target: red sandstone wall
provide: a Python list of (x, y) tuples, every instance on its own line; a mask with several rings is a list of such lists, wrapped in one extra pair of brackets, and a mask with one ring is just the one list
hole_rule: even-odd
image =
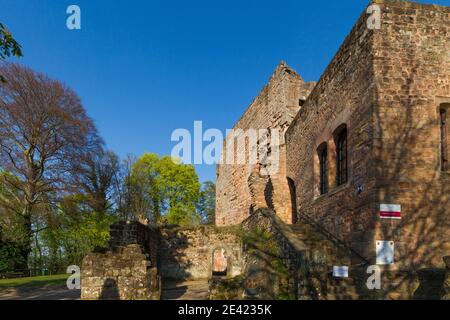
[[(347, 37), (336, 55), (324, 73), (305, 104), (296, 117), (286, 133), (287, 155), (287, 174), (295, 183), (298, 212), (348, 244), (366, 257), (374, 257), (373, 237), (375, 225), (376, 192), (375, 187), (375, 168), (372, 160), (373, 142), (372, 113), (375, 95), (373, 64), (373, 32), (366, 28), (367, 15), (364, 14)], [(347, 184), (336, 187), (335, 170), (333, 165), (335, 161), (333, 133), (341, 124), (346, 124), (348, 133), (348, 156), (349, 178)], [(330, 181), (329, 192), (323, 196), (319, 194), (319, 175), (317, 154), (316, 149), (324, 142), (328, 143), (328, 161), (330, 165), (328, 180)], [(362, 189), (361, 193), (357, 193), (358, 188)]]
[[(375, 240), (395, 241), (395, 263), (390, 269), (416, 269), (426, 267), (443, 267), (442, 257), (450, 252), (449, 222), (450, 218), (450, 173), (440, 171), (440, 159), (438, 113), (438, 104), (450, 101), (450, 8), (382, 0), (374, 2), (379, 3), (382, 13), (381, 30), (370, 30), (366, 29), (367, 13), (362, 16), (323, 75), (310, 97), (286, 133), (287, 149), (287, 175), (295, 181), (297, 191), (296, 198), (299, 212), (317, 223), (375, 263)], [(334, 187), (334, 161), (332, 132), (342, 123), (346, 123), (348, 127), (349, 181), (346, 186)], [(325, 141), (329, 142), (330, 190), (326, 195), (318, 196), (318, 173), (316, 157), (316, 146)], [(381, 203), (402, 205), (402, 220), (383, 220), (379, 218), (379, 207)], [(357, 193), (358, 187), (362, 187), (362, 193)]]
[[(216, 225), (221, 226), (238, 224), (248, 217), (253, 207), (266, 206), (268, 194), (276, 212), (288, 224), (291, 220), (290, 198), (285, 169), (285, 150), (284, 141), (281, 141), (280, 154), (280, 168), (279, 173), (270, 177), (270, 182), (266, 179), (258, 176), (258, 165), (218, 165), (217, 169), (216, 198)], [(304, 96), (308, 95), (313, 84), (306, 84), (296, 72), (282, 63), (276, 69), (269, 82), (255, 99), (234, 127), (245, 130), (252, 129), (261, 129), (278, 128), (284, 132), (299, 109), (299, 100)], [(250, 183), (252, 191), (249, 187), (249, 178), (252, 173), (256, 177)], [(245, 148), (237, 149), (237, 153), (246, 153)], [(270, 188), (265, 187), (269, 184)]]
[(396, 242), (396, 260), (400, 262), (400, 266), (420, 268), (427, 267), (444, 267), (442, 257), (450, 253), (450, 172), (442, 172), (440, 165), (440, 133), (438, 108), (441, 102), (450, 102), (450, 7), (443, 7), (386, 1), (382, 6), (382, 30), (375, 32), (374, 43), (375, 52), (374, 65), (378, 96), (378, 100), (374, 112), (374, 137), (378, 182), (378, 195), (380, 203), (390, 203), (401, 204), (403, 220), (377, 221), (376, 239), (388, 239)]

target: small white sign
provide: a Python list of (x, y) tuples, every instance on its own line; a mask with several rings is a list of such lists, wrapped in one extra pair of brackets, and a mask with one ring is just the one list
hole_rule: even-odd
[(376, 264), (379, 265), (390, 265), (394, 264), (394, 249), (395, 249), (393, 241), (385, 241), (377, 240), (376, 243)]
[(338, 278), (348, 278), (349, 274), (349, 267), (347, 266), (333, 266), (333, 277)]

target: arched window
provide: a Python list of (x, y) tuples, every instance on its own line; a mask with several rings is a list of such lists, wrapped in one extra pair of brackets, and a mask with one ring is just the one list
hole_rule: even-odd
[(319, 190), (321, 195), (326, 194), (328, 191), (328, 156), (327, 143), (325, 142), (321, 144), (317, 150), (319, 161), (319, 177), (320, 175)]
[(347, 144), (347, 129), (346, 125), (342, 125), (336, 130), (334, 135), (335, 139), (336, 149), (336, 175), (337, 173), (336, 180), (337, 186), (339, 186), (347, 183), (348, 179), (348, 167)]
[(448, 148), (448, 134), (447, 115), (448, 111), (444, 104), (439, 110), (440, 119), (440, 138), (441, 160), (441, 167), (442, 171), (446, 171), (449, 170)]

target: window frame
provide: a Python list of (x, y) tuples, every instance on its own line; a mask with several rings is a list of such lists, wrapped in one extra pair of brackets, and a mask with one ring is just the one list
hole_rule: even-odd
[(344, 185), (348, 182), (349, 177), (348, 160), (348, 134), (347, 125), (343, 124), (335, 130), (334, 136), (334, 140), (336, 149), (336, 187)]
[(325, 141), (317, 148), (317, 152), (319, 163), (319, 195), (323, 195), (327, 194), (329, 190), (328, 173), (329, 168), (328, 167), (328, 145)]

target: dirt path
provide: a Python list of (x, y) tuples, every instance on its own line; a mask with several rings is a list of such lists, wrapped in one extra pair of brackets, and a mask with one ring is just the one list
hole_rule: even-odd
[(68, 290), (66, 286), (47, 286), (28, 288), (16, 288), (0, 289), (0, 300), (76, 300), (80, 299), (80, 290)]
[(163, 284), (161, 296), (161, 300), (206, 300), (208, 297), (208, 280), (182, 281), (164, 280)]

